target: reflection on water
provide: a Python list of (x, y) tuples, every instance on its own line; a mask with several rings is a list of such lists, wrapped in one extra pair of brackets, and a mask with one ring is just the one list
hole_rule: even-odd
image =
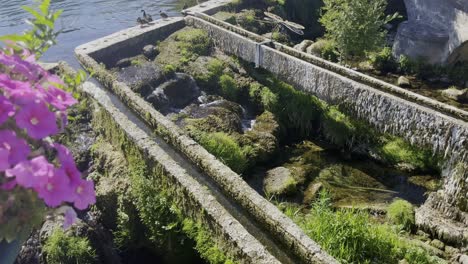
[[(58, 45), (51, 48), (43, 57), (43, 61), (51, 61), (64, 60), (75, 66), (79, 63), (74, 59), (73, 50), (79, 45), (110, 34), (122, 29), (136, 25), (136, 18), (141, 15), (140, 10), (144, 9), (154, 17), (152, 18), (157, 18), (159, 10), (163, 10), (171, 16), (176, 16), (180, 15), (181, 0), (52, 0), (52, 6), (53, 10), (61, 9), (65, 10), (57, 23), (57, 29), (61, 29), (65, 32), (58, 36)], [(12, 34), (21, 32), (28, 28), (24, 20), (29, 17), (27, 13), (21, 9), (21, 5), (29, 5), (33, 4), (33, 0), (0, 0), (0, 35)]]

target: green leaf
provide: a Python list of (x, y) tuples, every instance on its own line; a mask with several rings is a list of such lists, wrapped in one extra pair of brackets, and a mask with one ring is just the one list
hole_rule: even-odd
[(40, 11), (45, 15), (49, 13), (50, 1), (51, 0), (43, 0), (39, 7)]

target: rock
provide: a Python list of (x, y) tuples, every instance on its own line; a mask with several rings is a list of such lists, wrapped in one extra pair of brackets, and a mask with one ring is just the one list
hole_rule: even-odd
[(255, 123), (251, 129), (245, 133), (245, 137), (250, 141), (250, 144), (253, 148), (250, 158), (257, 162), (261, 162), (266, 161), (270, 158), (272, 154), (276, 153), (278, 149), (278, 141), (279, 125), (274, 116), (271, 112), (266, 111), (257, 117)]
[(450, 99), (454, 100), (458, 102), (463, 102), (467, 100), (468, 100), (468, 88), (461, 90), (452, 87), (449, 88), (442, 91), (442, 95), (447, 98)]
[(424, 58), (428, 63), (437, 64), (455, 63), (458, 61), (464, 61), (468, 60), (468, 35), (465, 30), (468, 26), (468, 6), (465, 1), (451, 0), (427, 0), (423, 1), (415, 0), (405, 0), (406, 9), (408, 16), (408, 20), (399, 24), (398, 31), (394, 41), (393, 50), (394, 55), (398, 58), (402, 54), (406, 55), (413, 59)]
[(306, 52), (307, 48), (309, 48), (309, 46), (311, 46), (314, 42), (310, 40), (303, 40), (302, 42), (294, 46), (294, 49), (304, 52)]
[(200, 91), (194, 79), (189, 75), (182, 73), (176, 73), (173, 77), (160, 85), (155, 89), (146, 98), (156, 109), (160, 111), (164, 114), (169, 112), (173, 108), (177, 108), (179, 109), (184, 107), (200, 96)]
[(153, 45), (147, 45), (143, 47), (143, 54), (147, 59), (152, 60), (158, 55), (158, 53), (157, 48)]
[(454, 255), (459, 253), (460, 251), (459, 249), (446, 245), (445, 248), (445, 252), (449, 255)]
[(405, 259), (403, 259), (399, 261), (398, 264), (411, 264)]
[(126, 58), (122, 59), (118, 61), (117, 62), (115, 66), (116, 67), (121, 69), (124, 68), (131, 66), (131, 63), (132, 59), (130, 58)]
[(295, 180), (292, 176), (290, 170), (284, 167), (278, 167), (268, 171), (266, 176), (264, 180), (264, 189), (266, 194), (271, 195), (283, 195), (290, 194), (296, 191), (297, 184)]
[(405, 88), (410, 88), (411, 86), (410, 80), (407, 78), (403, 76), (400, 76), (397, 81), (397, 85), (400, 87)]
[(434, 247), (441, 250), (444, 250), (445, 244), (439, 240), (437, 239), (433, 239), (435, 240), (432, 240), (429, 244)]
[(458, 258), (458, 262), (461, 264), (468, 264), (468, 255), (464, 254), (463, 254)]
[(308, 205), (309, 205), (315, 200), (322, 189), (323, 187), (322, 183), (319, 182), (315, 183), (311, 182), (304, 192), (303, 204)]
[(165, 79), (163, 72), (160, 67), (155, 64), (151, 62), (147, 62), (140, 65), (133, 65), (123, 69), (117, 73), (117, 79), (122, 82), (126, 84), (134, 91), (140, 94), (145, 97), (155, 89), (153, 88), (161, 84)]
[(417, 230), (416, 233), (416, 235), (419, 237), (417, 238), (423, 241), (429, 241), (430, 239), (430, 238), (429, 234), (428, 234), (421, 230)]

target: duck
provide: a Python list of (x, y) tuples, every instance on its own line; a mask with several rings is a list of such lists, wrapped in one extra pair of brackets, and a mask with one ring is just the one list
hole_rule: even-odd
[(145, 18), (138, 17), (137, 19), (137, 23), (143, 26), (144, 25), (148, 24), (149, 22), (144, 19)]
[(160, 18), (167, 19), (169, 17), (166, 13), (160, 10), (159, 13), (159, 15), (162, 17)]
[(152, 16), (146, 13), (145, 10), (141, 10), (141, 11), (143, 14), (143, 19), (147, 21), (148, 23), (153, 21), (153, 20)]

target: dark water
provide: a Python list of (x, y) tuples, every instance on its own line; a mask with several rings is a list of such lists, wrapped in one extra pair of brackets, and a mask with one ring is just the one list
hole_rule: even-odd
[[(43, 61), (53, 61), (64, 60), (68, 62), (73, 66), (78, 66), (78, 63), (74, 57), (73, 50), (79, 45), (129, 27), (136, 25), (136, 18), (141, 15), (140, 10), (144, 9), (156, 18), (160, 9), (172, 16), (180, 15), (179, 11), (183, 1), (179, 0), (52, 0), (52, 10), (64, 9), (64, 11), (56, 25), (57, 29), (63, 29), (64, 31), (58, 38), (58, 44), (50, 49), (42, 58)], [(0, 35), (19, 33), (29, 28), (24, 19), (29, 18), (29, 14), (20, 7), (23, 5), (31, 5), (35, 2), (31, 0), (0, 0)]]

